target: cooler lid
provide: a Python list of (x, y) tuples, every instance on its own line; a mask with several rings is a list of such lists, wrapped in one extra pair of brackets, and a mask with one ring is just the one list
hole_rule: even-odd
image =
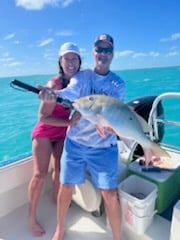
[(178, 171), (178, 168), (172, 169), (166, 169), (158, 167), (159, 168), (155, 167), (157, 169), (153, 169), (153, 166), (151, 166), (149, 167), (149, 171), (145, 171), (145, 166), (140, 165), (139, 163), (139, 159), (138, 159), (135, 161), (130, 163), (128, 167), (131, 171), (140, 175), (143, 176), (147, 177), (155, 181), (162, 182), (166, 181), (167, 179)]

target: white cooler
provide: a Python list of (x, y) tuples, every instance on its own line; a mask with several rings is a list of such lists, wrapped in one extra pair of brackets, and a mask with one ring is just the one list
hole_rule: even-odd
[(120, 198), (121, 209), (122, 213), (122, 224), (124, 224), (130, 228), (135, 232), (138, 234), (140, 234), (144, 233), (153, 220), (154, 215), (156, 211), (155, 210), (155, 204), (157, 196), (157, 188), (156, 184), (150, 182), (142, 178), (135, 175), (131, 175), (119, 184), (119, 188), (118, 190)]

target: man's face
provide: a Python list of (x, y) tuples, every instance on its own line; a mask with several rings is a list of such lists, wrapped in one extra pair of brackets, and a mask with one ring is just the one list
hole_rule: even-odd
[(100, 41), (94, 48), (93, 50), (93, 54), (95, 61), (95, 65), (98, 67), (109, 68), (110, 65), (113, 57), (113, 50), (112, 46), (108, 43), (104, 41)]

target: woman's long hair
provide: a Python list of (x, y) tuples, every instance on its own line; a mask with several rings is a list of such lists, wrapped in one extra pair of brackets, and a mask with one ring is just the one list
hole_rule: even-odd
[[(61, 64), (60, 59), (61, 61), (62, 56), (61, 56), (58, 61), (59, 69), (59, 78), (62, 84), (63, 88), (64, 88), (68, 85), (69, 81), (70, 80), (65, 79), (64, 76), (64, 72), (62, 67)], [(81, 66), (82, 62), (81, 58), (82, 57), (78, 56), (79, 60), (79, 67), (77, 71), (80, 71)]]

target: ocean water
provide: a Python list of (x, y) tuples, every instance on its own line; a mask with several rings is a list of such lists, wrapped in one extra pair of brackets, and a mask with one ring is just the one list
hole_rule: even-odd
[[(18, 91), (10, 87), (10, 83), (14, 78), (12, 77), (8, 77), (4, 78), (0, 78), (1, 89), (0, 102), (0, 110), (1, 114), (0, 123), (0, 166), (11, 162), (18, 158), (22, 158), (31, 154), (31, 131), (37, 120), (37, 115), (39, 103), (37, 95), (31, 92), (23, 91)], [(142, 69), (117, 71), (115, 72), (124, 79), (126, 83), (126, 94), (125, 101), (127, 102), (137, 98), (149, 95), (158, 95), (167, 92), (180, 92), (180, 67), (170, 67), (166, 68), (162, 68)], [(180, 98), (178, 99), (168, 99), (168, 101), (164, 101), (165, 109), (165, 115), (170, 120), (180, 121)], [(169, 126), (165, 127), (165, 132), (163, 142), (179, 146), (180, 144), (180, 127)], [(23, 76), (15, 77), (19, 80), (34, 86), (38, 84), (45, 84), (49, 78), (54, 75), (34, 75), (32, 76)]]

